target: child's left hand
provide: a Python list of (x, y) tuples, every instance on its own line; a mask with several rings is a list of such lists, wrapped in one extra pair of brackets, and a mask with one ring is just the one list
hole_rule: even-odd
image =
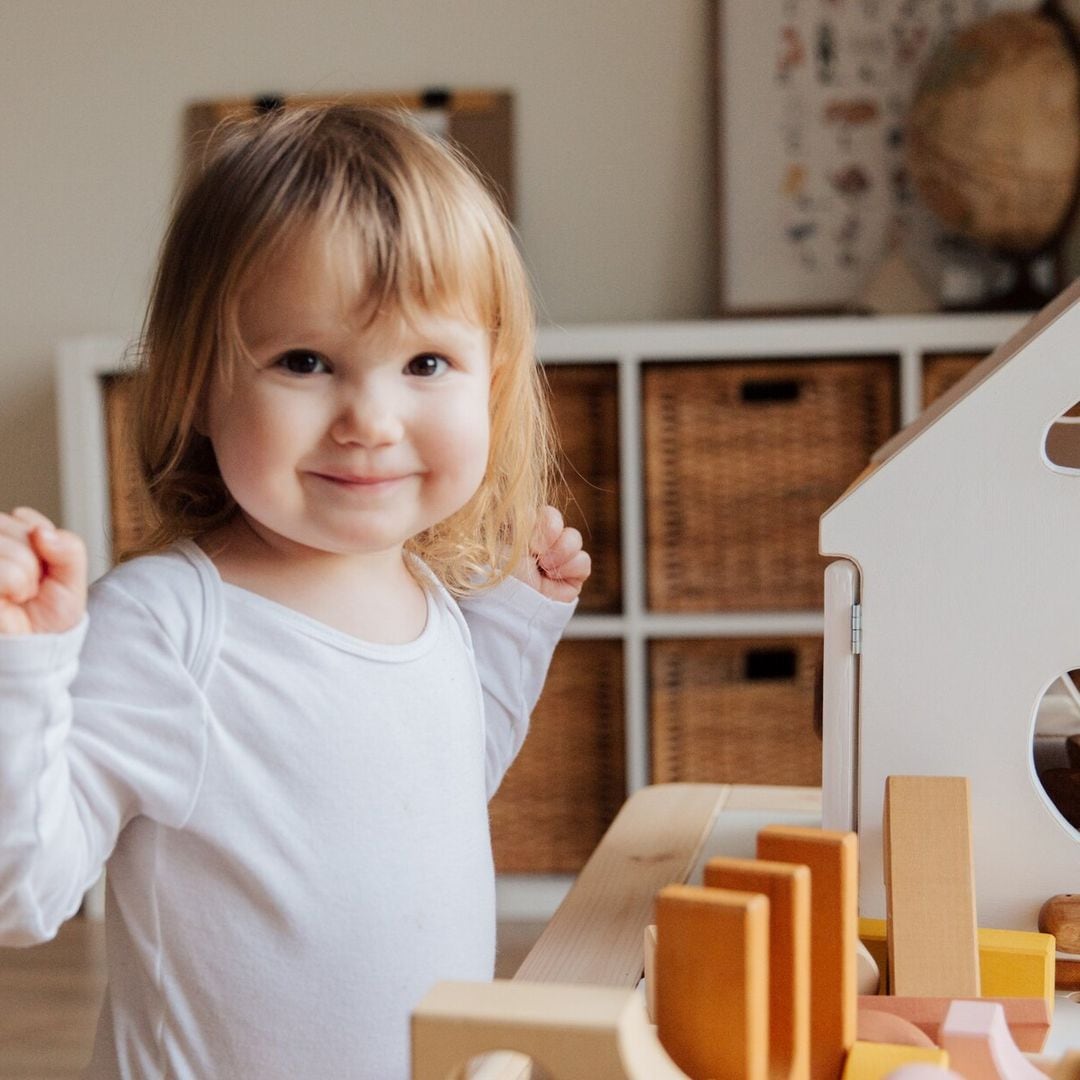
[(530, 546), (530, 551), (515, 570), (513, 575), (536, 589), (548, 598), (562, 602), (571, 602), (576, 599), (591, 572), (591, 558), (583, 548), (582, 536), (577, 529), (565, 526), (561, 512), (548, 505), (540, 513)]

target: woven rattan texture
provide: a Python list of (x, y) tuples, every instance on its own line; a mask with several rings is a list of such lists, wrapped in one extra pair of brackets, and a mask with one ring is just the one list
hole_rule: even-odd
[(592, 559), (592, 573), (577, 608), (582, 613), (618, 613), (621, 609), (620, 537), (618, 396), (617, 367), (613, 364), (553, 365), (545, 370), (551, 390), (551, 405), (561, 449), (561, 467), (567, 490), (565, 499), (560, 499), (567, 523), (581, 530)]
[(567, 640), (558, 647), (540, 703), (533, 714), (530, 733), (524, 747), (490, 806), (496, 866), (500, 872), (573, 873), (581, 869), (625, 800), (625, 751), (623, 701), (622, 644), (616, 640)]
[(936, 354), (925, 357), (923, 363), (922, 403), (924, 408), (929, 405), (968, 373), (983, 358), (982, 354)]
[(821, 660), (820, 638), (664, 640), (652, 642), (649, 649), (652, 773), (653, 782), (709, 782), (778, 785), (819, 785), (821, 781), (821, 743), (814, 730), (815, 684)]
[(898, 419), (898, 372), (894, 358), (657, 363), (644, 365), (643, 373), (648, 602), (652, 610), (673, 612), (814, 609), (823, 604), (823, 559), (817, 555), (818, 518), (866, 465), (873, 451), (896, 430)]

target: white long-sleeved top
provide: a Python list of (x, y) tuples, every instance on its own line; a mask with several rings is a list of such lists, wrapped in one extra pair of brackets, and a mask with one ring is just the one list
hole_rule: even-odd
[(494, 960), (494, 883), (486, 803), (520, 746), (555, 645), (572, 610), (513, 580), (459, 605), (431, 579), (426, 626), (419, 638), (405, 645), (369, 644), (223, 580), (194, 543), (115, 568), (92, 589), (88, 619), (72, 632), (0, 639), (0, 944), (27, 944), (52, 937), (108, 860), (106, 927), (109, 982), (88, 1077), (94, 1080), (169, 1078), (404, 1078), (408, 1070), (408, 1014), (436, 979), (490, 979)]

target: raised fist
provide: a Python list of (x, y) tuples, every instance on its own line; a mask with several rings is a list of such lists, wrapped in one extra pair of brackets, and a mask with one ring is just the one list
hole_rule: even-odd
[(48, 518), (33, 509), (20, 507), (8, 514), (0, 513), (0, 635), (64, 632), (78, 624), (86, 610), (87, 592), (87, 558), (84, 542), (74, 533), (57, 529)]

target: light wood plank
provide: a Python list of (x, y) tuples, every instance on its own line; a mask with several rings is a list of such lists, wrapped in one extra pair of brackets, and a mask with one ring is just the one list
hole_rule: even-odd
[(572, 983), (614, 987), (634, 987), (643, 973), (643, 938), (645, 927), (652, 923), (655, 895), (666, 885), (685, 882), (731, 790), (728, 785), (668, 784), (643, 788), (629, 798), (514, 978), (526, 981)]
[(886, 782), (883, 827), (890, 993), (897, 995), (954, 998), (978, 998), (980, 991), (979, 960), (969, 789), (967, 777), (921, 776), (889, 776)]

